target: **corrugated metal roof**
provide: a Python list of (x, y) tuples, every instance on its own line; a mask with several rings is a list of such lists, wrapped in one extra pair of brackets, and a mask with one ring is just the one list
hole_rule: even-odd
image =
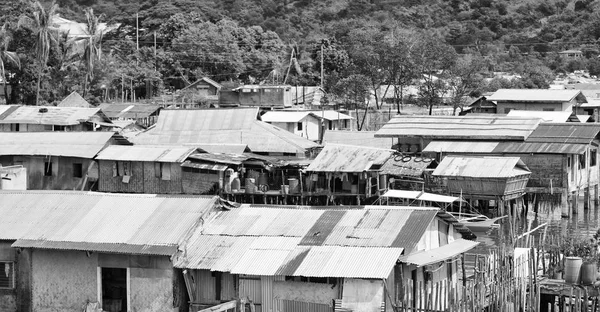
[(110, 118), (135, 119), (146, 118), (156, 113), (161, 110), (160, 106), (156, 105), (148, 104), (141, 104), (128, 103), (124, 104), (102, 104), (98, 107)]
[(433, 249), (410, 254), (406, 256), (401, 257), (400, 261), (417, 265), (418, 266), (422, 266), (435, 263), (446, 260), (472, 249), (477, 246), (479, 242), (461, 239), (459, 239), (446, 245)]
[(530, 174), (530, 171), (520, 159), (519, 157), (472, 157), (448, 156), (443, 159), (433, 173), (434, 176), (470, 177), (483, 178), (506, 178), (526, 174)]
[(273, 122), (278, 123), (276, 122), (285, 123), (298, 122), (310, 115), (316, 118), (311, 112), (307, 111), (269, 111), (261, 116), (261, 120), (265, 122)]
[(112, 194), (92, 192), (60, 191), (0, 191), (0, 240), (17, 240), (16, 246), (30, 246), (39, 248), (70, 249), (127, 253), (149, 253), (154, 252), (162, 254), (170, 253), (196, 224), (215, 207), (216, 197), (131, 194)]
[(181, 164), (182, 167), (186, 167), (191, 168), (206, 170), (219, 171), (224, 171), (229, 167), (226, 165), (216, 164), (200, 163), (192, 162), (188, 160)]
[(536, 118), (497, 116), (491, 116), (395, 116), (378, 131), (375, 134), (376, 137), (411, 137), (444, 140), (454, 139), (459, 140), (463, 139), (476, 140), (525, 140), (539, 124), (542, 119)]
[[(225, 143), (215, 144), (201, 143), (203, 144), (198, 144), (192, 145), (198, 147), (208, 153), (213, 153), (234, 154), (241, 154), (245, 152), (249, 152), (247, 144), (229, 144)], [(188, 145), (187, 143), (183, 145)]]
[(403, 250), (412, 250), (421, 238), (439, 210), (434, 208), (369, 206), (348, 209), (326, 210), (301, 207), (289, 208), (263, 208), (244, 205), (240, 208), (217, 213), (213, 219), (207, 221), (203, 229), (197, 229), (181, 248), (185, 251), (174, 259), (175, 267), (230, 272), (235, 274), (313, 276), (372, 278), (381, 278), (387, 276)]
[(133, 138), (134, 143), (144, 145), (178, 145), (189, 144), (193, 145), (212, 144), (245, 144), (253, 152), (302, 154), (308, 149), (319, 146), (313, 142), (270, 124), (257, 120), (257, 108), (244, 109), (193, 110), (165, 110), (161, 111), (156, 127)]
[(567, 122), (572, 114), (572, 112), (566, 111), (535, 111), (515, 110), (511, 110), (506, 116), (513, 117), (526, 117), (541, 118), (545, 122)]
[(60, 107), (79, 107), (88, 108), (92, 107), (80, 94), (75, 91), (74, 91), (70, 94), (60, 102), (57, 106)]
[(162, 162), (171, 162), (180, 163), (184, 161), (188, 156), (197, 151), (197, 148), (191, 147), (159, 146), (129, 146), (113, 145), (107, 147), (99, 153), (96, 159), (101, 160), (130, 161)]
[(98, 154), (109, 142), (114, 135), (114, 132), (46, 132), (42, 133), (32, 132), (4, 132), (0, 137), (0, 155), (45, 155), (88, 158), (92, 158)]
[(332, 144), (327, 144), (312, 162), (306, 170), (313, 172), (361, 172), (371, 170), (375, 166), (382, 166), (395, 152), (390, 149), (382, 149), (356, 146)]
[(586, 102), (585, 98), (579, 90), (565, 90), (543, 89), (499, 89), (487, 98), (490, 101), (500, 101), (504, 102), (508, 101), (513, 102), (566, 102), (570, 101), (578, 96), (582, 102)]
[[(60, 125), (64, 126), (71, 125), (76, 125), (85, 122), (89, 122), (93, 121), (110, 123), (110, 120), (97, 108), (67, 107), (43, 106), (20, 106), (11, 113), (0, 120), (0, 124), (16, 123), (50, 125)], [(46, 112), (41, 112), (42, 108), (46, 110)]]
[(518, 154), (529, 154), (533, 153), (540, 154), (583, 154), (587, 147), (587, 145), (579, 144), (553, 143), (539, 143), (517, 142), (500, 142), (496, 148), (491, 152), (495, 153)]
[[(491, 153), (498, 146), (499, 142), (466, 141), (431, 141), (423, 150), (423, 152), (450, 153)], [(507, 143), (511, 144), (512, 142)]]
[(433, 158), (417, 157), (410, 157), (412, 156), (404, 157), (401, 155), (395, 155), (387, 160), (381, 168), (380, 173), (385, 174), (397, 176), (410, 177), (421, 177), (424, 171), (435, 161)]
[(355, 278), (387, 278), (404, 248), (349, 247), (333, 246), (313, 246), (308, 252), (295, 272), (285, 275), (315, 277), (332, 277)]
[(579, 123), (541, 123), (525, 142), (532, 143), (556, 143), (579, 144), (587, 144), (591, 143), (593, 139), (597, 137), (600, 132), (600, 124), (592, 123), (585, 124)]
[(393, 139), (389, 138), (375, 138), (375, 131), (363, 131), (327, 130), (324, 134), (323, 142), (326, 144), (344, 144), (358, 146), (370, 147), (379, 148), (383, 148), (388, 149), (392, 147), (393, 143)]

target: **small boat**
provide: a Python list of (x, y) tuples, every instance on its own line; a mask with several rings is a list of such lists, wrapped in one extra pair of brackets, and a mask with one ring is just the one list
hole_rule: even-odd
[(473, 232), (485, 232), (493, 228), (498, 228), (500, 225), (495, 222), (508, 216), (502, 216), (494, 218), (488, 218), (487, 216), (480, 214), (458, 213), (451, 213), (458, 221), (459, 223), (463, 224)]

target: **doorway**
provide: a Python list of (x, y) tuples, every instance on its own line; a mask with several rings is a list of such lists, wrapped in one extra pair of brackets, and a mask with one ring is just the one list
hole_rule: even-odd
[(128, 311), (127, 300), (127, 268), (101, 268), (101, 287), (102, 307), (103, 311), (114, 312), (124, 312)]

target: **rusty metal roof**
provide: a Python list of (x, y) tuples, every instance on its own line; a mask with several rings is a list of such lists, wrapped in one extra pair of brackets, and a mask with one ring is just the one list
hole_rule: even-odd
[(429, 168), (432, 164), (436, 165), (437, 163), (433, 158), (410, 156), (395, 155), (390, 157), (381, 168), (380, 173), (385, 174), (396, 176), (409, 177), (421, 177), (425, 169)]
[(15, 109), (8, 113), (0, 115), (0, 124), (20, 123), (25, 124), (56, 125), (68, 126), (69, 125), (77, 125), (84, 122), (100, 122), (110, 124), (110, 120), (101, 112), (100, 108), (65, 107), (45, 106), (13, 106)]
[(457, 177), (493, 178), (507, 178), (531, 173), (524, 163), (517, 157), (485, 157), (451, 156), (446, 156), (440, 163), (433, 173), (434, 176)]
[(35, 132), (3, 132), (0, 136), (0, 155), (32, 155), (77, 157), (86, 158), (92, 158), (98, 154), (105, 146), (107, 146), (115, 134), (112, 132), (45, 132), (41, 133)]
[(534, 102), (557, 103), (567, 102), (576, 98), (585, 104), (586, 100), (580, 90), (565, 90), (543, 89), (499, 89), (491, 95), (487, 97), (487, 101), (514, 102)]
[(328, 277), (382, 278), (387, 276), (403, 250), (412, 250), (421, 238), (439, 210), (431, 208), (403, 207), (367, 206), (348, 209), (324, 210), (319, 208), (278, 206), (268, 208), (243, 205), (242, 208), (218, 212), (214, 218), (207, 221), (203, 229), (197, 229), (181, 248), (183, 252), (175, 257), (174, 263), (175, 267), (230, 272), (237, 274), (266, 275), (280, 275)]
[(246, 108), (242, 109), (185, 110), (165, 110), (161, 111), (156, 127), (133, 138), (134, 143), (144, 145), (178, 145), (189, 144), (193, 145), (212, 144), (240, 144), (247, 145), (251, 152), (304, 154), (307, 149), (318, 147), (316, 143), (264, 122), (257, 120), (258, 108)]
[(102, 104), (98, 107), (110, 118), (133, 119), (146, 118), (153, 115), (158, 115), (158, 113), (161, 109), (161, 107), (157, 105), (147, 104), (141, 104), (128, 103), (124, 104)]
[(312, 172), (360, 172), (379, 169), (395, 152), (390, 149), (382, 149), (366, 147), (335, 144), (326, 144), (322, 151), (318, 155), (311, 163), (306, 170)]
[(114, 145), (109, 146), (99, 153), (96, 159), (101, 160), (130, 161), (161, 162), (170, 162), (181, 163), (190, 155), (195, 152), (197, 152), (197, 148), (191, 147), (163, 146), (131, 146)]
[(211, 212), (215, 206), (216, 197), (191, 196), (114, 194), (91, 192), (61, 191), (0, 191), (0, 240), (16, 240), (14, 247), (26, 247), (99, 251), (129, 253), (172, 255), (172, 252), (201, 219)]
[(388, 149), (392, 147), (393, 143), (393, 139), (389, 138), (375, 138), (375, 131), (356, 131), (334, 130), (326, 130), (324, 134), (323, 142), (326, 144), (345, 144), (349, 145), (369, 147), (382, 148)]
[(399, 115), (394, 117), (379, 130), (376, 132), (375, 137), (405, 137), (444, 140), (459, 140), (463, 139), (476, 140), (524, 140), (535, 130), (542, 119), (536, 118), (497, 116), (492, 115), (488, 116), (403, 116)]

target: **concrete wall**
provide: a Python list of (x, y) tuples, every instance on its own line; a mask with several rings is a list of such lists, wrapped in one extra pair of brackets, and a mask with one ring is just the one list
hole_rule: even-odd
[[(22, 165), (27, 171), (27, 189), (32, 190), (81, 190), (84, 182), (91, 159), (68, 157), (63, 157), (53, 156), (49, 157), (39, 156), (0, 156), (0, 162), (3, 166), (16, 165)], [(81, 164), (82, 168), (82, 177), (73, 177), (73, 167), (74, 163)], [(45, 162), (52, 162), (52, 176), (44, 176)], [(90, 189), (87, 184), (85, 190)]]
[(32, 309), (36, 312), (54, 312), (58, 311), (67, 312), (81, 312), (84, 304), (88, 301), (93, 302), (97, 302), (97, 254), (93, 253), (88, 257), (85, 252), (74, 251), (33, 250), (32, 255)]
[(169, 311), (173, 309), (173, 268), (130, 268), (131, 311), (140, 312)]
[(274, 299), (280, 299), (323, 304), (331, 304), (333, 299), (339, 299), (338, 293), (339, 295), (340, 284), (334, 286), (333, 288), (331, 284), (302, 282), (286, 281), (273, 281), (273, 295)]

